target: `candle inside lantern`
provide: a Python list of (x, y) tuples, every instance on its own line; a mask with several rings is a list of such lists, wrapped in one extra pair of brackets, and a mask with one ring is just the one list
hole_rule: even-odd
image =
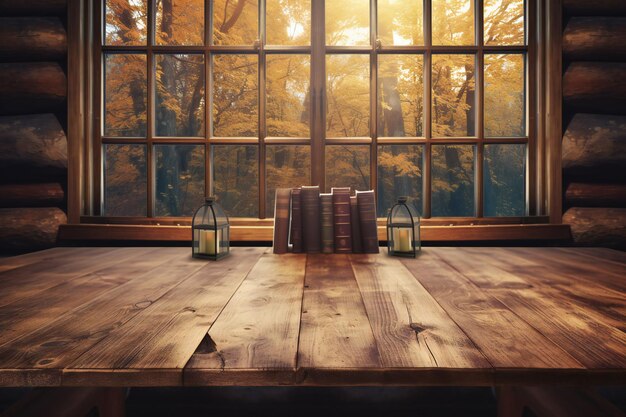
[(216, 232), (213, 230), (200, 230), (199, 241), (199, 253), (209, 255), (215, 255), (219, 253), (219, 242), (221, 239), (221, 230), (217, 230), (217, 241), (216, 243), (215, 234)]
[(403, 228), (394, 228), (393, 233), (394, 251), (399, 252), (411, 252), (411, 245), (410, 230)]

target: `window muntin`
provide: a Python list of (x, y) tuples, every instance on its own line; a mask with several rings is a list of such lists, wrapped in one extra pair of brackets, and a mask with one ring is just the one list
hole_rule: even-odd
[[(334, 2), (287, 0), (246, 1), (242, 9), (235, 7), (240, 2), (183, 0), (152, 2), (136, 0), (120, 11), (118, 2), (106, 2), (103, 14), (105, 21), (100, 58), (103, 79), (102, 132), (98, 132), (96, 161), (102, 161), (102, 193), (98, 197), (99, 214), (110, 216), (185, 216), (185, 209), (165, 210), (159, 200), (157, 158), (158, 145), (194, 145), (204, 157), (203, 173), (192, 175), (195, 189), (218, 195), (232, 216), (272, 216), (274, 188), (310, 183), (314, 178), (328, 191), (331, 186), (350, 185), (378, 190), (378, 214), (382, 216), (395, 195), (408, 194), (424, 216), (519, 216), (527, 214), (528, 138), (527, 51), (524, 38), (526, 4), (519, 0), (436, 0), (401, 2), (393, 0)], [(124, 152), (126, 144), (145, 149), (145, 170), (142, 195), (147, 203), (134, 209), (114, 210), (115, 188), (111, 188), (111, 167), (123, 164), (124, 156), (115, 157), (115, 151)], [(462, 167), (448, 166), (454, 177), (440, 171), (442, 159), (452, 159), (455, 152)], [(198, 25), (183, 25), (181, 16), (167, 16), (167, 12), (195, 10), (189, 21)], [(515, 169), (487, 168), (487, 160), (505, 166), (508, 154)], [(115, 71), (116, 61), (136, 69), (127, 76)], [(505, 198), (513, 198), (515, 208), (490, 207)], [(176, 196), (189, 181), (172, 181)], [(327, 16), (325, 31), (313, 30), (322, 23), (313, 16)], [(509, 187), (489, 187), (485, 184), (509, 184)], [(350, 2), (351, 14), (343, 9)], [(484, 2), (484, 11), (476, 10)]]

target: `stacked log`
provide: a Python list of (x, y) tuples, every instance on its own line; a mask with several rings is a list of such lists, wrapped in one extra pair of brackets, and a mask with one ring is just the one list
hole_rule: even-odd
[(0, 0), (0, 82), (0, 253), (10, 253), (30, 251), (50, 247), (56, 245), (59, 226), (67, 221), (65, 212), (66, 202), (67, 161), (66, 116), (67, 78), (64, 70), (67, 53), (67, 34), (62, 22), (67, 12), (67, 0), (26, 1)]
[(566, 21), (563, 38), (563, 54), (565, 71), (563, 80), (564, 120), (567, 127), (564, 133), (562, 151), (563, 163), (565, 210), (563, 222), (570, 225), (575, 242), (582, 245), (593, 245), (626, 249), (626, 82), (626, 3), (622, 0), (601, 0), (592, 2), (581, 0), (564, 0), (563, 4)]

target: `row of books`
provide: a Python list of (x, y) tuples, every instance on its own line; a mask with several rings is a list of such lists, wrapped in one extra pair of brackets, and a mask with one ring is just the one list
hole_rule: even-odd
[(303, 186), (295, 188), (280, 188), (276, 190), (273, 247), (274, 253), (286, 253), (290, 251), (296, 253), (379, 253), (376, 217), (376, 205), (374, 191), (356, 191), (356, 196), (351, 196), (351, 187), (333, 187), (330, 193), (320, 193), (319, 186)]

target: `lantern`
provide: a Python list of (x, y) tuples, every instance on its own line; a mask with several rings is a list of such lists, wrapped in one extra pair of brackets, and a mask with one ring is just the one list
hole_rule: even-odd
[(229, 223), (228, 218), (220, 205), (216, 203), (214, 197), (209, 197), (205, 199), (205, 204), (198, 208), (193, 216), (192, 225), (192, 257), (217, 260), (229, 254)]
[(418, 213), (412, 205), (406, 205), (407, 197), (400, 197), (395, 205), (389, 211), (387, 222), (387, 237), (388, 253), (393, 256), (411, 257), (415, 257), (420, 248), (420, 218)]

